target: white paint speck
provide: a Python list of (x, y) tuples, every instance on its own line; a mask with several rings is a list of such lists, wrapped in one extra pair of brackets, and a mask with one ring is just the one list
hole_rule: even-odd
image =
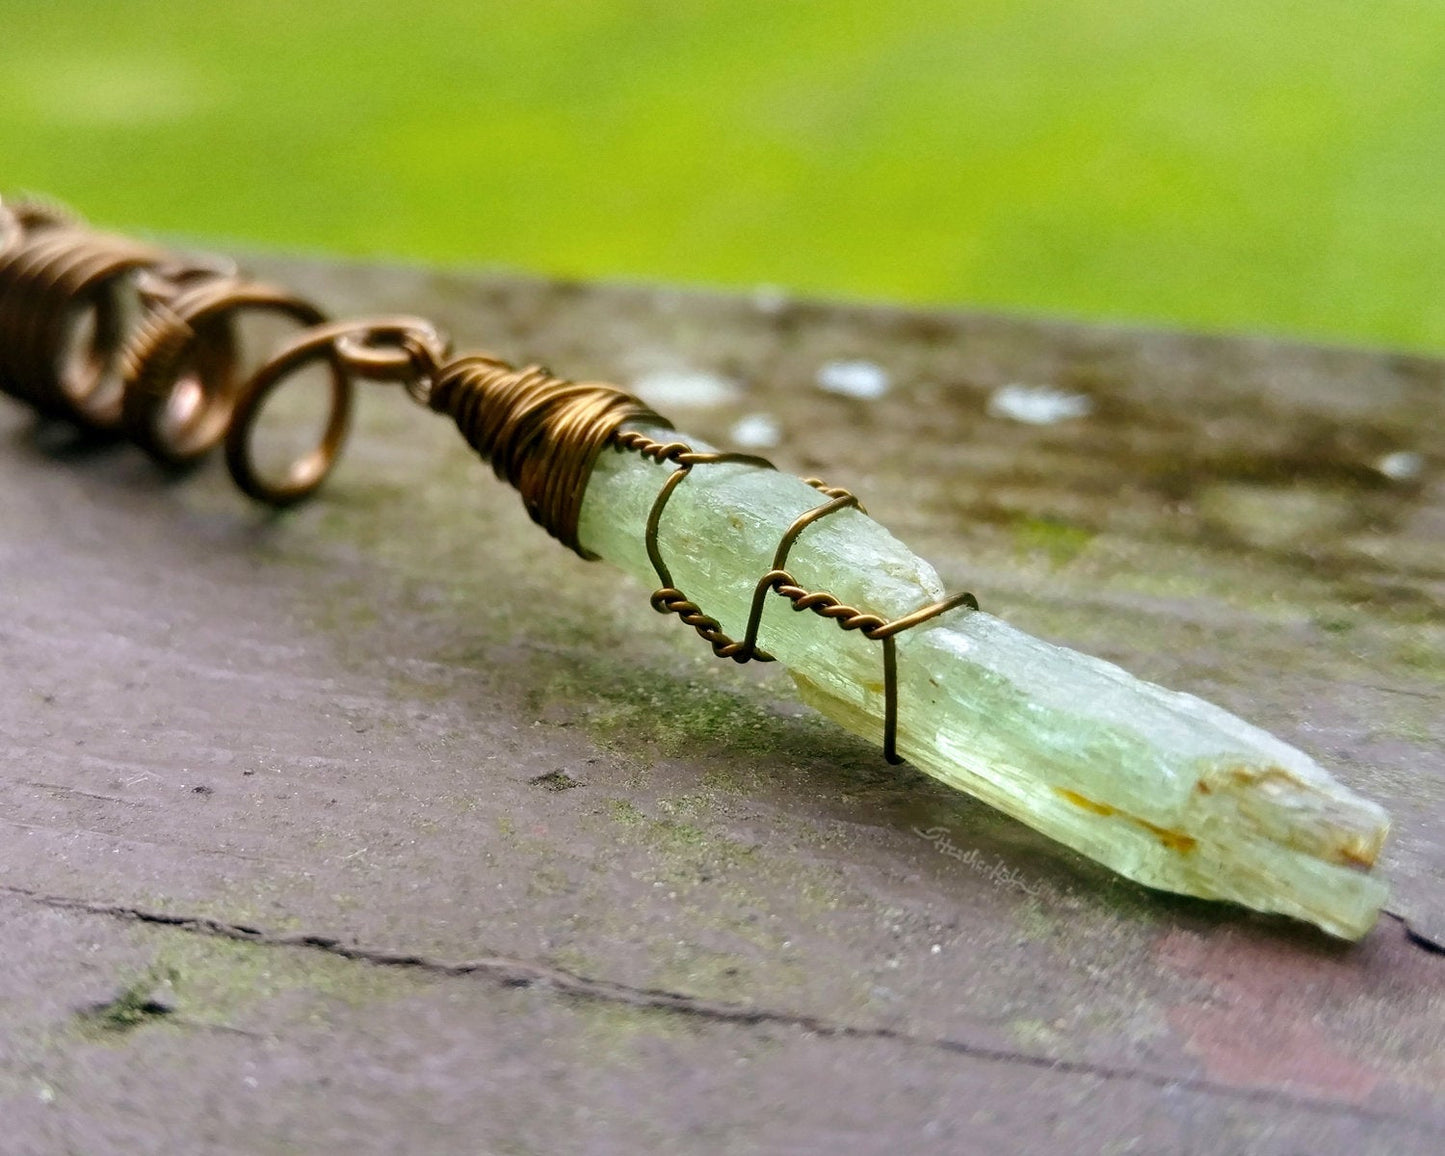
[(785, 310), (789, 304), (791, 299), (788, 293), (779, 286), (769, 285), (759, 285), (753, 290), (752, 299), (755, 308), (760, 312), (768, 316), (775, 316)]
[(732, 444), (746, 448), (770, 448), (779, 444), (782, 432), (778, 422), (772, 415), (764, 413), (755, 413), (744, 416), (732, 426), (729, 436)]
[(1047, 386), (1030, 386), (1019, 384), (1010, 384), (997, 389), (988, 400), (987, 411), (990, 416), (1036, 425), (1047, 425), (1087, 416), (1092, 412), (1093, 404), (1087, 395), (1066, 392)]
[(1393, 480), (1402, 481), (1412, 480), (1418, 477), (1422, 471), (1425, 462), (1420, 454), (1408, 451), (1396, 451), (1383, 456), (1375, 463), (1375, 467), (1380, 473)]
[(826, 363), (817, 371), (816, 384), (824, 391), (860, 400), (872, 400), (880, 398), (887, 393), (891, 385), (890, 376), (884, 368), (870, 361), (862, 360), (839, 360)]
[(648, 372), (633, 381), (632, 390), (644, 401), (660, 409), (693, 407), (702, 408), (715, 407), (739, 400), (742, 396), (742, 389), (736, 381), (707, 371), (681, 369), (665, 369)]

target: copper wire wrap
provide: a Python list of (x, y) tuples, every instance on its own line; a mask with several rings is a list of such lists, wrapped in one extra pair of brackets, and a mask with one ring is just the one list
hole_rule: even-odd
[[(452, 357), (448, 339), (425, 319), (403, 316), (330, 323), (316, 306), (286, 290), (242, 277), (227, 262), (177, 258), (155, 247), (92, 231), (49, 206), (0, 204), (0, 388), (50, 417), (126, 435), (159, 461), (172, 466), (193, 464), (222, 442), (231, 476), (246, 495), (279, 508), (312, 495), (335, 465), (349, 428), (355, 380), (401, 385), (415, 401), (452, 418), (468, 442), (519, 495), (532, 519), (584, 559), (594, 557), (577, 538), (581, 506), (596, 460), (605, 449), (635, 453), (669, 469), (649, 512), (644, 541), (659, 584), (650, 601), (660, 613), (677, 615), (721, 657), (738, 662), (774, 660), (758, 643), (763, 615), (770, 595), (880, 643), (884, 676), (883, 754), (898, 763), (897, 635), (959, 607), (979, 608), (972, 594), (959, 593), (891, 620), (843, 603), (831, 593), (807, 589), (786, 567), (792, 547), (809, 526), (845, 508), (863, 509), (851, 492), (808, 479), (825, 500), (798, 517), (782, 534), (769, 569), (755, 584), (744, 636), (736, 640), (675, 584), (661, 548), (661, 526), (668, 503), (697, 467), (726, 463), (773, 470), (772, 462), (752, 455), (696, 450), (683, 441), (659, 441), (629, 424), (665, 429), (671, 425), (636, 397), (608, 384), (566, 381), (535, 365), (519, 368), (483, 352)], [(261, 412), (274, 394), (313, 365), (324, 367), (330, 382), (329, 412), (321, 440), (277, 477), (258, 468), (254, 445)], [(243, 370), (236, 321), (255, 311), (276, 314), (303, 327), (248, 376)]]
[(120, 422), (121, 384), (117, 373), (127, 312), (124, 291), (133, 273), (158, 263), (163, 255), (153, 248), (80, 228), (58, 213), (24, 204), (14, 209), (0, 207), (0, 389), (33, 406), (46, 416), (67, 419), (93, 430), (113, 430)]
[(639, 421), (667, 427), (669, 423), (632, 395), (607, 384), (564, 382), (537, 365), (519, 369), (490, 356), (473, 354), (439, 368), (426, 398), (431, 409), (450, 415), (470, 445), (491, 465), (497, 476), (518, 490), (532, 519), (584, 558), (596, 558), (577, 541), (577, 528), (583, 496), (597, 458), (625, 423)]

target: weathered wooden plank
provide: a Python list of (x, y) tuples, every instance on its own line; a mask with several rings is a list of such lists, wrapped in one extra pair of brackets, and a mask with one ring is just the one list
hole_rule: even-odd
[[(384, 1071), (447, 1070), (416, 1094), (445, 1114), (504, 1067), (493, 1138), (556, 1151), (555, 1133), (528, 1121), (563, 1095), (601, 1148), (625, 1146), (617, 1106), (645, 1086), (667, 1089), (625, 1118), (664, 1141), (707, 1147), (696, 1127), (768, 1149), (826, 1127), (844, 1152), (982, 1134), (1007, 1151), (1057, 1150), (1057, 1133), (1166, 1148), (1216, 1126), (1242, 1150), (1428, 1150), (1428, 1129), (1445, 1124), (1445, 966), (1389, 921), (1353, 950), (1283, 922), (1143, 892), (802, 714), (773, 673), (714, 662), (689, 634), (647, 610), (645, 592), (557, 550), (446, 427), (378, 386), (367, 396), (347, 459), (319, 500), (280, 519), (248, 508), (216, 468), (172, 482), (126, 448), (84, 448), (6, 405), (0, 416), (0, 869), (13, 919), (59, 929), (25, 941), (26, 968), (69, 975), (87, 935), (102, 945), (88, 983), (177, 957), (184, 1016), (256, 1028), (290, 1058), (325, 1050), (341, 1092), (273, 1092), (268, 1138), (298, 1144), (303, 1114), (363, 1152), (412, 1118), (362, 1070), (365, 1053)], [(720, 443), (741, 416), (766, 412), (782, 429), (778, 464), (854, 487), (877, 517), (1017, 625), (1217, 701), (1305, 749), (1394, 813), (1395, 906), (1428, 935), (1445, 936), (1445, 480), (1443, 368), (1424, 359), (1001, 319), (273, 261), (264, 270), (314, 292), (340, 313), (398, 308), (437, 315), (463, 342), (625, 384), (652, 370), (705, 370), (737, 384), (731, 400), (676, 415)], [(816, 1037), (794, 1023), (707, 1025), (684, 1013), (499, 992), (484, 976), (441, 976), (348, 1003), (345, 987), (378, 969), (340, 960), (257, 964), (253, 952), (293, 960), (297, 946), (198, 948), (196, 930), (103, 931), (118, 918), (46, 907), (37, 895), (307, 932), (445, 961), (495, 954), (619, 983), (894, 1033), (886, 1038)], [(260, 1060), (246, 1036), (144, 1026), (118, 1050), (81, 1032), (54, 1034), (73, 1004), (30, 1011), (22, 984), (2, 1015), (49, 1041), (0, 1054), (0, 1097), (41, 1137), (34, 1079), (70, 1085), (96, 1104), (145, 1103), (128, 1136), (166, 1113), (125, 1073), (128, 1048), (195, 1092), (176, 1135), (245, 1118), (260, 1093), (235, 1084), (234, 1065)], [(1040, 427), (989, 414), (995, 390), (1016, 383), (1087, 395), (1090, 415)], [(820, 365), (859, 357), (886, 369), (892, 389), (868, 402), (819, 390)], [(295, 1009), (256, 976), (268, 967), (297, 969)], [(319, 1005), (342, 1029), (332, 1049), (303, 1024)], [(74, 1136), (104, 1135), (105, 1121), (71, 1099)]]

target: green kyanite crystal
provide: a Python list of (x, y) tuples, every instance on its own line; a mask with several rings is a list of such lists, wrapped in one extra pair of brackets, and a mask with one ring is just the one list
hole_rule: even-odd
[[(1358, 939), (1372, 927), (1388, 890), (1371, 870), (1389, 828), (1385, 811), (1341, 785), (1302, 752), (1197, 697), (1138, 680), (1113, 664), (1031, 637), (986, 613), (960, 609), (898, 635), (898, 750), (916, 766), (1136, 881), (1158, 888), (1297, 916), (1343, 938)], [(785, 473), (733, 464), (698, 465), (673, 495), (662, 519), (658, 543), (679, 587), (736, 638), (742, 637), (756, 581), (769, 570), (780, 535), (798, 515), (825, 500), (813, 487)], [(898, 617), (944, 596), (936, 572), (865, 514), (848, 508), (808, 527), (792, 549), (787, 568), (802, 585), (886, 618)], [(880, 644), (770, 595), (758, 643), (789, 668), (806, 701), (854, 733), (876, 741), (882, 734), (883, 686)], [(586, 492), (579, 529), (583, 546), (652, 585), (657, 584), (643, 541), (648, 512), (670, 467), (629, 452), (606, 452), (601, 455)]]

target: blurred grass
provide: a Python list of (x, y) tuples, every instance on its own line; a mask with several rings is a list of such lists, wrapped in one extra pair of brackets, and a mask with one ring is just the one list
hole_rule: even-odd
[(1202, 4), (1147, 0), (796, 2), (375, 2), (0, 0), (0, 188), (46, 191), (110, 226), (457, 264), (499, 263), (541, 272), (748, 286), (764, 282), (810, 292), (1258, 330), (1438, 350), (1445, 345), (1445, 234), (1439, 213), (1445, 173), (1445, 5), (1405, 0)]

